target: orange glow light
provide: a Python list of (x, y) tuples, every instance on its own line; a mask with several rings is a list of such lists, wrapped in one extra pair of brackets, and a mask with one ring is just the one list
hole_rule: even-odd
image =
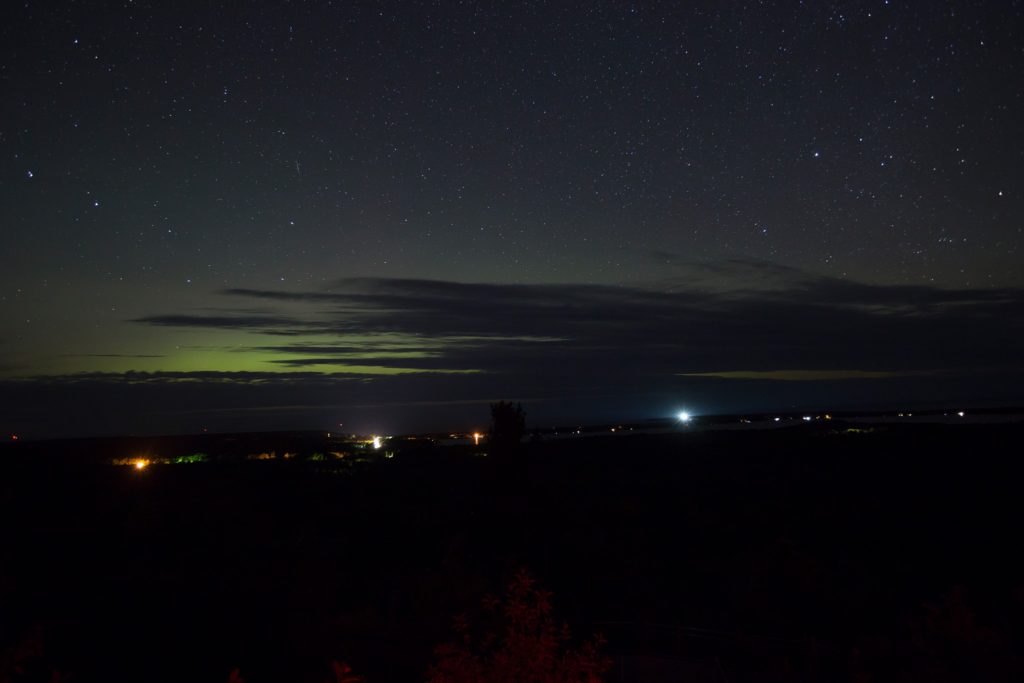
[(138, 470), (142, 470), (147, 467), (148, 463), (146, 460), (140, 459), (134, 462), (134, 467)]

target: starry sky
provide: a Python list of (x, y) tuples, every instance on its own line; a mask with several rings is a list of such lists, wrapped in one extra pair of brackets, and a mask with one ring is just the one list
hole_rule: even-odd
[(1024, 88), (1024, 6), (1017, 1), (711, 2), (323, 2), (17, 2), (0, 9), (0, 316), (0, 430), (29, 436), (300, 428), (395, 432), (486, 426), (488, 401), (520, 399), (534, 424), (663, 416), (685, 407), (696, 413), (953, 403), (1024, 403), (1024, 266)]

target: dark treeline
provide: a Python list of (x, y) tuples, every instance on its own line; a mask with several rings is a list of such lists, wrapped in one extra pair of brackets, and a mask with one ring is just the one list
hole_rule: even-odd
[[(455, 615), (479, 616), (482, 597), (501, 590), (525, 566), (551, 592), (554, 608), (581, 641), (600, 631), (614, 663), (607, 680), (852, 681), (1020, 680), (1024, 621), (1024, 554), (1021, 529), (1022, 426), (918, 426), (852, 429), (847, 424), (781, 430), (602, 437), (529, 443), (503, 458), (480, 457), (487, 447), (440, 447), (423, 440), (396, 444), (394, 455), (351, 470), (306, 466), (307, 461), (215, 460), (193, 466), (112, 467), (101, 457), (87, 461), (4, 450), (0, 488), (3, 551), (0, 555), (0, 667), (33, 648), (31, 671), (70, 671), (77, 681), (224, 681), (236, 666), (248, 682), (329, 680), (331, 660), (346, 661), (369, 682), (423, 680), (437, 645), (451, 640)], [(302, 449), (285, 436), (254, 438), (252, 451)]]

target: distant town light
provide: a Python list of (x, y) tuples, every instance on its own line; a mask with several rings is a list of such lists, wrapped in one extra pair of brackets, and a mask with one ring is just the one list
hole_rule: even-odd
[(372, 444), (374, 449), (380, 449), (382, 446), (382, 440), (380, 436), (373, 436), (372, 440)]
[(138, 459), (134, 461), (134, 466), (136, 470), (142, 470), (146, 468), (149, 464), (147, 460), (142, 459)]
[(677, 416), (679, 421), (685, 423), (691, 421), (691, 416), (689, 412), (685, 411), (680, 411)]
[(480, 440), (482, 436), (483, 435), (477, 432), (474, 432), (472, 436), (474, 440), (474, 445), (479, 445)]

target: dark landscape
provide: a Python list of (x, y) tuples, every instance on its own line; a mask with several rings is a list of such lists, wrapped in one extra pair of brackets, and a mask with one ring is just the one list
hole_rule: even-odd
[[(423, 680), (437, 645), (451, 640), (455, 615), (478, 615), (483, 596), (500, 593), (519, 569), (526, 568), (551, 597), (556, 617), (569, 623), (576, 643), (602, 633), (611, 681), (896, 681), (1020, 680), (1024, 608), (1024, 554), (1020, 492), (1023, 425), (861, 425), (834, 420), (768, 431), (689, 431), (537, 441), (499, 458), (486, 445), (439, 445), (433, 439), (389, 440), (379, 451), (362, 442), (343, 446), (320, 433), (24, 443), (4, 447), (1, 510), (4, 544), (0, 589), (4, 666), (22, 656), (19, 680), (48, 680), (54, 670), (74, 681), (225, 681), (236, 667), (246, 681), (328, 681), (331, 661), (345, 662), (368, 681)], [(140, 452), (169, 459), (140, 468), (132, 464)]]

